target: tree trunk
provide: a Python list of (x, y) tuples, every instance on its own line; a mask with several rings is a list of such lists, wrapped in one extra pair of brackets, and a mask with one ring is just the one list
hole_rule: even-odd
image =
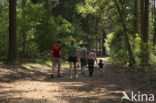
[(96, 55), (98, 52), (98, 38), (96, 36)]
[(149, 37), (148, 32), (149, 18), (149, 0), (141, 0), (141, 6), (140, 4), (141, 8), (141, 30), (142, 38), (143, 42), (141, 48), (141, 54), (140, 52), (141, 56), (141, 65), (148, 65), (149, 56), (148, 45), (148, 41)]
[(102, 56), (106, 56), (106, 49), (104, 45), (106, 37), (106, 34), (103, 30), (102, 39)]
[(98, 56), (98, 51), (99, 47), (98, 49), (99, 45), (98, 46), (99, 42), (99, 40), (98, 42), (99, 38), (97, 34), (98, 28), (97, 22), (97, 18), (93, 17), (94, 23), (94, 34), (96, 38), (96, 53)]
[(148, 38), (149, 38), (148, 34), (149, 20), (149, 0), (145, 0), (145, 15), (144, 19), (145, 17), (144, 27), (145, 33), (143, 37), (143, 41), (146, 43), (148, 43)]
[(25, 58), (26, 57), (25, 54), (25, 50), (26, 40), (26, 36), (24, 32), (21, 33), (23, 33), (22, 36), (23, 39), (22, 43), (23, 41), (22, 46), (23, 46), (22, 51), (22, 57)]
[(16, 0), (9, 0), (9, 49), (8, 54), (9, 52), (8, 57), (8, 62), (11, 63), (15, 63), (16, 59)]
[(144, 0), (140, 0), (140, 4), (141, 14), (141, 35), (145, 34), (144, 33), (144, 13), (145, 11), (144, 10), (145, 6), (144, 8), (144, 3), (145, 1)]
[[(25, 49), (26, 45), (26, 34), (23, 30), (22, 32), (22, 40), (23, 38), (22, 43), (22, 48), (23, 46), (22, 51), (22, 57), (25, 58), (26, 56), (25, 50), (26, 48)], [(26, 0), (22, 0), (22, 8), (24, 8), (26, 4)], [(22, 17), (25, 18), (23, 13)]]
[(135, 0), (135, 4), (134, 15), (134, 32), (135, 34), (138, 33), (138, 29), (139, 31), (138, 26), (138, 0)]
[(154, 18), (154, 34), (153, 41), (154, 47), (156, 44), (156, 9), (155, 5), (156, 7), (155, 2), (156, 4), (155, 0), (154, 1), (154, 14), (153, 12)]
[(135, 59), (132, 52), (131, 47), (129, 40), (127, 31), (127, 27), (125, 15), (125, 10), (124, 12), (125, 8), (125, 2), (121, 3), (122, 5), (122, 10), (120, 9), (118, 4), (117, 1), (118, 0), (116, 0), (114, 1), (120, 16), (122, 21), (123, 33), (124, 31), (125, 44), (128, 51), (129, 57), (129, 61), (130, 65), (132, 65), (136, 63)]

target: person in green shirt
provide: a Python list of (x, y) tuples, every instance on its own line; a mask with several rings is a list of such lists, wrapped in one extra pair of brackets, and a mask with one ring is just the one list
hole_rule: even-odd
[(68, 46), (68, 58), (69, 56), (68, 60), (70, 65), (70, 78), (72, 79), (73, 78), (72, 71), (72, 64), (74, 64), (74, 73), (76, 78), (78, 78), (78, 75), (76, 73), (76, 69), (77, 55), (77, 49), (75, 45), (74, 46), (74, 42), (72, 39), (71, 43), (72, 44)]

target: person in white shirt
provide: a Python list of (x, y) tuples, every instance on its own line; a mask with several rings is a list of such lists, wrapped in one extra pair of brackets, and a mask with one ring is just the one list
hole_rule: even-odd
[(85, 74), (85, 70), (87, 63), (87, 50), (88, 52), (87, 48), (88, 50), (88, 45), (83, 45), (85, 46), (79, 49), (79, 54), (81, 65), (81, 72), (84, 76)]

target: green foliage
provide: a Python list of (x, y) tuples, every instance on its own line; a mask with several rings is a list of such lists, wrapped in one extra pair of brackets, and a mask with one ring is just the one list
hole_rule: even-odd
[(35, 35), (37, 43), (40, 46), (38, 47), (41, 52), (43, 52), (43, 50), (51, 50), (52, 45), (59, 39), (60, 40), (66, 39), (68, 38), (68, 34), (71, 32), (70, 27), (71, 29), (71, 24), (60, 16), (58, 18), (57, 17), (55, 21), (53, 17), (49, 17), (51, 18), (49, 20), (44, 18), (44, 16), (40, 24), (38, 25), (37, 26), (36, 32)]
[[(123, 63), (127, 63), (128, 61), (128, 55), (126, 51), (127, 51), (125, 47), (125, 45), (122, 32), (120, 31), (116, 31), (118, 32), (108, 34), (106, 40), (105, 39), (106, 43), (105, 44), (107, 52), (110, 57), (111, 61)], [(153, 51), (152, 53), (153, 48), (152, 44), (144, 44), (141, 38), (140, 34), (136, 34), (136, 36), (135, 37), (131, 35), (129, 35), (131, 45), (133, 53), (133, 54), (138, 65), (141, 64), (141, 60), (145, 60), (149, 59), (149, 63), (151, 64), (155, 64), (156, 62), (156, 57), (153, 53)], [(147, 52), (148, 53), (150, 54), (149, 58), (145, 56)]]
[(113, 61), (124, 63), (128, 60), (128, 56), (127, 51), (125, 47), (125, 42), (123, 38), (124, 38), (123, 33), (121, 30), (119, 30), (116, 32), (108, 34), (106, 39), (105, 42), (106, 49), (108, 54), (111, 58)]
[(1, 7), (0, 12), (0, 58), (4, 58), (3, 59), (7, 56), (8, 52), (7, 49), (8, 51), (8, 29), (9, 25), (8, 24), (9, 20), (8, 19), (8, 15), (7, 10), (8, 12), (8, 6), (7, 2), (3, 1), (2, 4), (0, 1), (0, 9)]
[[(51, 60), (51, 53), (52, 45), (56, 43), (57, 39), (62, 41), (63, 50), (62, 54), (64, 59), (67, 59), (67, 46), (71, 40), (75, 40), (77, 46), (82, 43), (89, 44), (90, 49), (96, 49), (95, 42), (100, 43), (99, 39), (104, 32), (107, 34), (106, 43), (104, 44), (107, 50), (107, 53), (110, 57), (109, 61), (113, 61), (123, 63), (127, 63), (129, 56), (127, 52), (127, 49), (125, 45), (125, 39), (121, 22), (121, 18), (115, 7), (114, 1), (110, 0), (46, 0), (48, 1), (40, 0), (18, 0), (17, 3), (17, 53), (18, 58), (26, 58), (36, 60), (34, 59), (41, 60)], [(140, 64), (142, 58), (142, 61), (149, 59), (149, 63), (155, 63), (156, 59), (154, 53), (154, 49), (152, 45), (153, 35), (154, 32), (153, 29), (154, 28), (153, 23), (152, 13), (150, 9), (149, 24), (149, 43), (145, 45), (142, 41), (140, 34), (134, 34), (134, 1), (128, 0), (130, 1), (126, 1), (125, 13), (125, 17), (127, 28), (127, 32), (131, 46), (132, 51), (135, 58), (138, 64)], [(8, 11), (8, 1), (2, 0), (4, 1), (0, 1), (0, 23), (1, 21), (0, 28), (0, 58), (6, 58), (8, 53), (8, 28), (9, 24)], [(120, 8), (122, 8), (122, 4), (120, 0), (117, 0)], [(150, 58), (145, 57), (146, 53), (150, 55)], [(138, 18), (138, 23), (140, 20)], [(140, 16), (138, 13), (138, 17)]]
[(84, 15), (84, 17), (88, 14), (94, 14), (98, 11), (99, 7), (97, 4), (97, 0), (85, 0), (85, 3), (81, 3), (77, 4), (77, 8), (78, 12), (82, 14), (83, 17)]
[(82, 29), (80, 26), (80, 24), (73, 23), (72, 25), (71, 32), (73, 34), (73, 38), (74, 36), (75, 38), (78, 43), (84, 40), (84, 39), (86, 35), (86, 34)]
[(34, 35), (36, 31), (36, 26), (40, 23), (40, 19), (43, 14), (44, 9), (42, 4), (34, 4), (36, 5), (32, 4), (29, 0), (28, 2), (26, 2), (24, 6), (18, 5), (17, 8), (17, 49), (18, 55), (19, 57), (28, 58), (32, 58), (36, 57), (36, 53), (38, 53), (37, 43), (35, 41), (35, 37)]
[[(18, 58), (28, 58), (35, 59), (33, 58), (45, 59), (49, 59), (51, 55), (51, 53), (52, 45), (56, 43), (57, 40), (61, 40), (63, 42), (62, 46), (66, 46), (72, 38), (80, 38), (81, 34), (84, 35), (83, 31), (81, 30), (80, 23), (77, 25), (71, 23), (62, 17), (62, 15), (55, 17), (52, 15), (50, 15), (50, 13), (45, 6), (45, 2), (41, 1), (38, 2), (27, 0), (24, 2), (20, 2), (19, 0), (17, 7), (17, 37), (17, 53)], [(1, 20), (0, 29), (0, 57), (7, 58), (8, 44), (8, 2), (3, 2), (3, 4), (0, 4), (1, 9), (0, 12), (0, 22)], [(72, 34), (76, 34), (72, 37), (71, 39)], [(64, 53), (67, 53), (65, 49), (62, 50), (66, 52)], [(75, 31), (71, 29), (76, 28)], [(53, 5), (49, 4), (49, 5), (53, 6), (57, 5)], [(51, 6), (49, 10), (52, 8)], [(49, 3), (51, 2), (50, 0)], [(78, 35), (79, 37), (76, 36)]]

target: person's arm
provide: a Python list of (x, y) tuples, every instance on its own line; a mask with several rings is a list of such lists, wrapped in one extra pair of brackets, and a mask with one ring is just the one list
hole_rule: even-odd
[(96, 54), (95, 52), (95, 58), (97, 64), (97, 59)]
[(75, 48), (75, 55), (77, 58), (77, 48)]
[(87, 48), (85, 51), (86, 56), (85, 54), (85, 56), (86, 60), (88, 55), (87, 52)]
[(86, 53), (85, 57), (87, 64), (88, 62), (88, 55), (87, 50), (86, 48)]

